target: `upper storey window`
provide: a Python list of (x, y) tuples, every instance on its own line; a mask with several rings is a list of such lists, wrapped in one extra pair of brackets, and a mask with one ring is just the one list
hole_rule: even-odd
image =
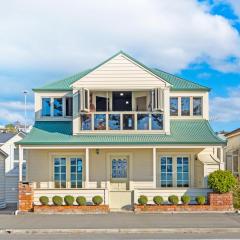
[(170, 115), (173, 116), (178, 116), (178, 98), (176, 97), (171, 97), (170, 100)]
[(190, 97), (182, 97), (181, 100), (181, 115), (184, 116), (190, 116)]
[(193, 97), (193, 115), (196, 116), (202, 115), (202, 98), (200, 97)]
[(62, 98), (54, 98), (54, 116), (62, 116), (63, 114), (63, 103)]
[(73, 101), (72, 97), (66, 97), (65, 101), (66, 105), (65, 111), (66, 111), (65, 115), (68, 116), (72, 116), (73, 112)]
[(51, 98), (42, 98), (42, 116), (51, 116)]

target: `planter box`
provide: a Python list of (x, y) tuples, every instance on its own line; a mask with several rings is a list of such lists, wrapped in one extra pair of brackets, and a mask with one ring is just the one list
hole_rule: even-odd
[(49, 214), (58, 213), (63, 213), (74, 214), (74, 213), (78, 214), (85, 213), (83, 214), (92, 213), (108, 213), (109, 211), (109, 206), (107, 205), (103, 205), (95, 206), (97, 205), (78, 206), (58, 206), (50, 205), (46, 206), (40, 205), (34, 205), (33, 211), (37, 213), (45, 213)]
[(147, 213), (162, 212), (191, 212), (218, 211), (228, 212), (229, 211), (233, 211), (233, 208), (229, 206), (214, 206), (208, 205), (204, 204), (206, 205), (145, 205), (147, 206), (135, 205), (134, 208), (134, 212), (139, 213), (143, 212)]

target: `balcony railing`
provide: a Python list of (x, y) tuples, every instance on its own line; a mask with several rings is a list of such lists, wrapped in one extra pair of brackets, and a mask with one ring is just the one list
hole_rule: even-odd
[(158, 112), (96, 112), (92, 113), (85, 113), (80, 115), (80, 131), (109, 131), (132, 130), (137, 130), (142, 131), (157, 130), (161, 131), (164, 129), (163, 120), (163, 114)]

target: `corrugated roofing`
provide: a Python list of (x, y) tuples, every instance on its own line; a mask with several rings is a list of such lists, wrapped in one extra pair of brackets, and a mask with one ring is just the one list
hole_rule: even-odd
[(148, 70), (154, 74), (158, 76), (167, 82), (172, 85), (172, 86), (171, 90), (176, 91), (182, 91), (180, 90), (189, 91), (209, 91), (210, 89), (206, 87), (182, 78), (176, 76), (158, 69), (150, 68), (143, 64), (138, 61), (124, 52), (120, 51), (120, 52), (116, 54), (102, 63), (95, 67), (66, 78), (46, 85), (40, 88), (36, 88), (32, 90), (37, 91), (67, 91), (72, 90), (71, 84), (79, 80), (86, 75), (97, 68), (116, 56), (121, 53), (127, 57)]
[(9, 140), (14, 136), (17, 134), (13, 133), (0, 133), (0, 144), (3, 143), (7, 142)]
[(211, 128), (207, 120), (171, 120), (171, 135), (149, 133), (145, 134), (128, 134), (106, 133), (97, 133), (91, 134), (87, 133), (76, 135), (72, 135), (72, 122), (68, 121), (61, 121), (57, 122), (47, 121), (37, 121), (30, 133), (22, 140), (17, 143), (24, 145), (151, 145), (184, 144), (184, 145), (195, 144), (222, 144), (226, 143), (216, 135)]

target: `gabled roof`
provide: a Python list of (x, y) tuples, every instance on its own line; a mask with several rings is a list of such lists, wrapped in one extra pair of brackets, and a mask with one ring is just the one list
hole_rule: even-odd
[(17, 134), (15, 133), (0, 133), (0, 144), (4, 144), (5, 143)]
[(90, 134), (86, 133), (77, 135), (72, 135), (72, 121), (61, 121), (57, 122), (49, 121), (37, 121), (29, 134), (22, 140), (18, 142), (18, 144), (25, 145), (92, 145), (174, 145), (188, 145), (192, 144), (197, 145), (202, 145), (225, 144), (225, 142), (216, 135), (211, 128), (207, 120), (170, 120), (171, 131), (170, 135), (152, 133), (144, 134), (135, 134), (137, 133), (129, 134), (107, 133), (98, 133)]
[(235, 136), (236, 135), (240, 135), (240, 128), (238, 128), (224, 135), (228, 138), (229, 137), (230, 137), (234, 135)]
[(37, 91), (68, 91), (72, 90), (72, 86), (71, 85), (93, 71), (120, 54), (122, 54), (128, 58), (144, 68), (150, 72), (154, 75), (160, 78), (171, 85), (171, 90), (176, 91), (182, 91), (180, 90), (189, 91), (210, 91), (210, 89), (206, 87), (182, 78), (178, 77), (166, 72), (154, 68), (150, 68), (122, 51), (121, 51), (111, 57), (95, 67), (91, 69), (86, 70), (69, 77), (46, 85), (40, 88), (36, 88), (32, 90)]

